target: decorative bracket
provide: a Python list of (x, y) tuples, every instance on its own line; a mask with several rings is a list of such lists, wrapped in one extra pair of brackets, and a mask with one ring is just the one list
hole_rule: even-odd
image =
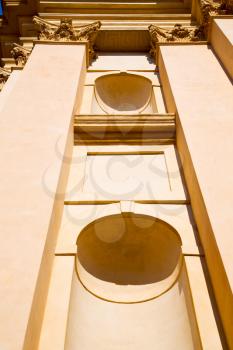
[(99, 30), (101, 26), (101, 22), (99, 21), (93, 23), (88, 25), (76, 26), (78, 25), (73, 25), (72, 20), (67, 18), (61, 19), (60, 24), (54, 24), (48, 21), (46, 21), (36, 16), (32, 19), (38, 28), (38, 39), (42, 41), (58, 41), (89, 42), (88, 56), (89, 54), (89, 61), (90, 61), (96, 58), (96, 53), (94, 50), (94, 46), (97, 35)]
[(1, 91), (5, 83), (9, 77), (10, 76), (10, 72), (7, 70), (1, 67), (0, 68), (0, 91)]
[(31, 52), (31, 50), (24, 47), (15, 43), (13, 45), (13, 49), (11, 51), (12, 57), (13, 57), (15, 61), (17, 66), (22, 67), (24, 66), (27, 61), (28, 58)]
[(175, 24), (173, 28), (171, 29), (167, 29), (163, 28), (153, 25), (151, 25), (148, 27), (151, 40), (151, 44), (150, 55), (155, 58), (157, 44), (163, 42), (192, 42), (203, 41), (204, 39), (204, 35), (203, 28), (202, 26), (196, 27), (185, 27), (180, 24)]
[(201, 20), (206, 36), (208, 33), (208, 29), (210, 21), (211, 16), (222, 15), (232, 15), (233, 13), (233, 0), (216, 0), (218, 1), (210, 0), (200, 0), (200, 8), (202, 16), (202, 20)]

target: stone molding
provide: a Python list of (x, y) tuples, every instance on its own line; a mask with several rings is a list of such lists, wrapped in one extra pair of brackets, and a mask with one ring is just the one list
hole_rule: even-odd
[(10, 72), (7, 70), (1, 67), (0, 68), (0, 91), (1, 91), (5, 83), (9, 77), (10, 76)]
[(31, 50), (26, 48), (25, 47), (15, 43), (13, 45), (13, 49), (11, 50), (11, 54), (14, 59), (17, 66), (22, 67), (24, 66), (27, 61), (28, 58), (31, 52)]
[(182, 43), (203, 41), (204, 39), (204, 35), (203, 28), (202, 26), (196, 27), (185, 27), (180, 24), (175, 24), (173, 28), (171, 29), (167, 29), (163, 28), (153, 25), (148, 26), (151, 42), (150, 56), (155, 57), (156, 51), (156, 47), (158, 43), (173, 42), (180, 42)]
[(88, 42), (89, 46), (88, 50), (89, 62), (96, 58), (96, 53), (94, 49), (95, 41), (99, 30), (101, 26), (101, 22), (97, 21), (87, 25), (78, 26), (73, 24), (71, 19), (64, 18), (60, 20), (60, 24), (55, 24), (44, 20), (34, 15), (33, 21), (36, 25), (38, 29), (38, 39), (41, 41), (50, 41), (81, 42)]

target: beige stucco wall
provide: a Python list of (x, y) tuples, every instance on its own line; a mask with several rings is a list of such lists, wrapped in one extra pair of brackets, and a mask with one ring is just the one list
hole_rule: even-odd
[(20, 70), (14, 70), (10, 75), (8, 79), (4, 85), (1, 91), (0, 98), (0, 112), (4, 107), (4, 106), (7, 102), (7, 100), (11, 93), (22, 71)]
[[(78, 86), (82, 87), (82, 82), (85, 71), (85, 45), (64, 45), (36, 45), (26, 65), (12, 90), (2, 111), (0, 119), (0, 144), (1, 180), (0, 184), (1, 202), (0, 222), (1, 246), (1, 268), (0, 297), (1, 301), (0, 318), (0, 348), (6, 350), (35, 349), (38, 341), (38, 333), (40, 329), (52, 261), (52, 256), (63, 205), (63, 197), (64, 187), (66, 183), (73, 140), (72, 115), (75, 104)], [(38, 295), (33, 295), (37, 284)], [(47, 253), (42, 259), (44, 248)], [(80, 89), (77, 96), (81, 96)], [(56, 188), (58, 193), (55, 199)]]
[(233, 348), (232, 328), (233, 322), (233, 301), (232, 297), (233, 279), (233, 270), (232, 259), (233, 243), (232, 232), (233, 222), (232, 209), (233, 187), (232, 173), (233, 169), (232, 158), (233, 142), (232, 138), (233, 130), (233, 101), (232, 84), (210, 48), (205, 45), (172, 45), (160, 47), (159, 61), (160, 73), (169, 112), (177, 111), (177, 144), (184, 170), (186, 180), (191, 198), (191, 203), (199, 230), (214, 288), (223, 323), (229, 344)]
[(213, 48), (231, 78), (233, 78), (233, 17), (231, 18), (224, 18), (226, 19), (218, 18), (214, 18), (211, 26), (210, 37), (210, 41)]

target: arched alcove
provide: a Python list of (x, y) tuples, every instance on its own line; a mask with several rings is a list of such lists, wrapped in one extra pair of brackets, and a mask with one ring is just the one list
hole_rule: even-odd
[(125, 215), (114, 215), (102, 218), (95, 221), (88, 225), (80, 234), (77, 241), (77, 253), (76, 266), (79, 277), (84, 286), (92, 293), (104, 299), (119, 302), (137, 302), (155, 297), (169, 289), (176, 280), (180, 270), (182, 257), (181, 252), (181, 241), (179, 236), (175, 230), (168, 224), (160, 220), (149, 216), (136, 214), (129, 214)]
[(95, 80), (95, 97), (98, 104), (104, 113), (109, 114), (130, 114), (141, 113), (145, 110), (150, 113), (156, 112), (155, 108), (151, 105), (152, 101), (152, 85), (151, 81), (147, 78), (139, 75), (133, 74), (129, 74), (124, 72), (122, 73), (110, 74), (101, 76)]
[(96, 220), (85, 227), (78, 236), (77, 243), (77, 252), (75, 270), (73, 276), (70, 300), (65, 349), (70, 350), (82, 349), (119, 350), (125, 349), (130, 350), (153, 349), (162, 350), (166, 349), (173, 350), (179, 349), (192, 350), (201, 349), (198, 334), (194, 321), (195, 317), (190, 296), (187, 276), (182, 257), (180, 236), (173, 227), (162, 221), (151, 216), (128, 213), (107, 216)]

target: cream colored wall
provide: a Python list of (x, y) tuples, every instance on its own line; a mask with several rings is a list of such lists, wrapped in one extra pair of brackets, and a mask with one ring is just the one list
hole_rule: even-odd
[(210, 41), (213, 48), (231, 78), (233, 79), (233, 17), (226, 19), (217, 18), (213, 19), (209, 36), (210, 36)]
[[(128, 329), (132, 337), (138, 336), (138, 341), (132, 347), (148, 344), (154, 335), (154, 324), (160, 329), (158, 337), (171, 320), (175, 324), (169, 328), (171, 337), (161, 337), (161, 348), (178, 346), (173, 340), (179, 332), (178, 348), (186, 348), (218, 350), (222, 347), (208, 289), (209, 285), (205, 278), (202, 263), (204, 259), (202, 248), (192, 215), (188, 197), (183, 183), (174, 145), (134, 146), (121, 145), (115, 146), (75, 146), (72, 154), (73, 138), (72, 114), (80, 110), (85, 71), (85, 50), (83, 45), (62, 45), (36, 45), (3, 111), (0, 145), (4, 151), (2, 162), (5, 166), (3, 176), (6, 180), (1, 183), (4, 205), (2, 213), (4, 226), (2, 232), (6, 235), (2, 265), (7, 266), (7, 273), (3, 274), (4, 281), (1, 292), (6, 301), (1, 312), (4, 336), (0, 335), (7, 350), (17, 349), (64, 349), (68, 316), (77, 318), (80, 335), (78, 340), (90, 331), (93, 336), (106, 335), (106, 327), (113, 324), (97, 319), (103, 314), (101, 308), (111, 315), (118, 311), (122, 316), (127, 309), (117, 308), (113, 305), (101, 305), (79, 285), (76, 291), (72, 286), (72, 275), (74, 267), (74, 257), (77, 252), (77, 238), (82, 229), (93, 220), (108, 215), (129, 212), (154, 216), (171, 224), (181, 236), (185, 266), (178, 284), (160, 299), (161, 304), (143, 304), (126, 313), (127, 327), (133, 321), (140, 331), (136, 333), (133, 327)], [(89, 67), (86, 83), (102, 70), (129, 70), (158, 79), (153, 66), (144, 55), (104, 54)], [(110, 163), (99, 163), (93, 168), (88, 165), (88, 158), (103, 157), (103, 152), (116, 159), (124, 167), (113, 169), (110, 184), (102, 180)], [(129, 194), (124, 182), (127, 176), (143, 186), (139, 193)], [(153, 155), (156, 159), (156, 173), (152, 170), (145, 180), (144, 168), (149, 168)], [(117, 337), (128, 350), (125, 323), (121, 323), (121, 338)], [(182, 156), (187, 156), (187, 150), (182, 147), (180, 139), (181, 128), (178, 123), (178, 144)], [(161, 65), (162, 78), (165, 92), (169, 92), (169, 85), (165, 78), (165, 71)], [(150, 329), (145, 343), (143, 339), (145, 323), (151, 320), (149, 324)], [(189, 105), (189, 110), (184, 111), (187, 116), (191, 105), (179, 97), (185, 108)], [(12, 337), (12, 314), (14, 314), (14, 327), (15, 337)], [(146, 318), (137, 321), (136, 315), (140, 313)], [(71, 167), (67, 189), (66, 184), (70, 163)], [(95, 183), (86, 181), (91, 174)], [(86, 106), (90, 101), (86, 94), (84, 99)], [(76, 301), (79, 309), (85, 312), (75, 312)], [(77, 294), (70, 302), (70, 292)], [(174, 108), (172, 97), (168, 109)], [(145, 183), (151, 188), (150, 194), (146, 190)], [(42, 331), (38, 340), (43, 313)], [(92, 321), (93, 310), (98, 317)], [(139, 168), (134, 156), (139, 157)], [(180, 68), (176, 63), (176, 69), (185, 69), (185, 65)], [(79, 103), (75, 103), (78, 91)], [(14, 119), (14, 128), (9, 121)], [(108, 184), (107, 197), (104, 193)], [(163, 105), (162, 94), (159, 101)], [(177, 307), (171, 310), (175, 302)], [(162, 314), (164, 322), (160, 324)], [(12, 198), (7, 193), (14, 193)], [(88, 329), (81, 328), (86, 324)], [(132, 172), (132, 164), (136, 175)], [(163, 315), (161, 310), (167, 310)], [(25, 344), (24, 337), (27, 328)], [(48, 284), (49, 289), (46, 303)], [(194, 87), (190, 84), (189, 90)]]
[[(65, 346), (70, 347), (87, 345), (92, 347), (93, 336), (99, 345), (106, 334), (103, 315), (112, 314), (112, 309), (121, 314), (125, 313), (125, 308), (121, 305), (117, 307), (94, 297), (77, 281), (76, 274), (72, 285), (71, 274), (74, 268), (70, 260), (77, 254), (77, 239), (84, 228), (96, 219), (128, 211), (138, 214), (143, 214), (158, 218), (173, 226), (180, 236), (182, 241), (182, 251), (185, 261), (185, 269), (183, 279), (179, 281), (179, 288), (183, 290), (183, 296), (176, 294), (176, 289), (170, 290), (164, 298), (140, 306), (132, 307), (126, 323), (123, 323), (133, 337), (133, 328), (129, 319), (138, 308), (146, 315), (144, 321), (135, 321), (138, 328), (145, 327), (146, 322), (162, 327), (162, 323), (158, 325), (159, 319), (154, 314), (147, 313), (148, 304), (156, 309), (164, 306), (164, 326), (166, 317), (174, 323), (174, 328), (179, 332), (186, 327), (192, 330), (192, 342), (189, 335), (187, 339), (180, 338), (179, 348), (192, 347), (198, 349), (201, 342), (203, 349), (222, 349), (217, 323), (214, 314), (208, 289), (209, 285), (205, 278), (203, 268), (202, 248), (192, 215), (190, 206), (180, 204), (180, 174), (176, 158), (171, 157), (175, 146), (123, 146), (89, 146), (85, 147), (75, 146), (67, 190), (66, 203), (64, 210), (55, 253), (57, 262), (54, 268), (49, 294), (40, 342), (40, 349), (46, 349), (57, 343), (57, 348), (62, 350)], [(168, 166), (167, 179), (170, 175), (173, 182), (172, 188), (176, 193), (172, 195), (171, 191), (167, 195), (165, 204), (160, 198), (161, 193), (157, 192), (146, 202), (147, 194), (144, 190), (141, 194), (141, 198), (138, 202), (132, 201), (120, 201), (116, 196), (117, 182), (112, 185), (111, 196), (106, 203), (106, 199), (102, 197), (97, 198), (90, 193), (85, 196), (82, 195), (85, 180), (83, 174), (94, 176), (93, 180), (98, 181), (98, 177), (104, 170), (102, 166), (91, 170), (86, 163), (87, 151), (98, 158), (101, 152), (117, 152), (124, 156), (122, 152), (142, 152), (147, 150), (160, 152), (165, 149), (170, 149), (170, 160)], [(116, 343), (126, 347), (126, 337), (121, 329)], [(186, 318), (185, 327), (175, 320), (181, 309)], [(177, 303), (177, 315), (170, 313), (170, 303)], [(173, 333), (171, 332), (166, 344), (173, 346)], [(145, 344), (139, 333), (136, 344)], [(150, 332), (148, 334), (147, 345), (153, 343)], [(61, 286), (63, 281), (62, 293), (57, 293), (57, 286)], [(160, 187), (160, 177), (153, 183)], [(164, 336), (159, 340), (162, 348), (164, 345)], [(114, 324), (109, 321), (107, 326), (114, 329)], [(64, 330), (67, 326), (67, 337), (66, 344)], [(95, 331), (93, 327), (93, 313), (95, 317)], [(56, 314), (56, 322), (50, 322)], [(120, 172), (127, 174), (127, 168)], [(155, 180), (153, 170), (150, 176)], [(106, 183), (102, 183), (103, 191)], [(87, 338), (89, 331), (92, 336)], [(135, 199), (132, 193), (130, 199)], [(78, 331), (79, 337), (74, 336)], [(67, 273), (63, 274), (66, 267)], [(69, 316), (69, 323), (66, 322)], [(128, 163), (129, 168), (132, 163)], [(143, 174), (141, 174), (143, 183)]]
[(20, 76), (22, 71), (20, 70), (14, 70), (10, 75), (8, 79), (4, 85), (2, 91), (1, 89), (0, 98), (0, 112), (4, 107), (4, 106), (7, 102), (8, 98), (10, 95), (17, 81)]
[[(140, 319), (136, 320), (138, 328), (145, 327), (145, 323), (149, 320), (149, 324), (156, 324), (158, 320), (154, 313), (148, 313), (148, 307), (160, 308), (162, 303), (166, 311), (163, 317), (169, 317), (170, 321), (174, 323), (174, 327), (182, 328), (182, 324), (176, 323), (176, 316), (170, 313), (169, 300), (177, 304), (177, 312), (182, 309), (186, 318), (186, 322), (191, 324), (193, 341), (197, 350), (200, 338), (203, 349), (218, 350), (222, 348), (208, 290), (209, 286), (204, 276), (202, 252), (190, 206), (183, 205), (151, 204), (127, 203), (119, 203), (93, 205), (87, 203), (80, 205), (66, 205), (63, 214), (56, 251), (56, 261), (53, 271), (53, 277), (51, 281), (49, 295), (41, 337), (39, 349), (50, 349), (53, 343), (57, 349), (64, 349), (65, 339), (65, 334), (64, 330), (67, 326), (68, 308), (70, 315), (70, 323), (76, 317), (76, 321), (70, 327), (67, 333), (73, 332), (71, 327), (76, 326), (84, 342), (83, 336), (89, 331), (83, 325), (92, 323), (92, 314), (96, 316), (95, 330), (90, 333), (96, 335), (99, 343), (104, 336), (101, 326), (104, 322), (102, 312), (100, 316), (98, 310), (100, 306), (104, 312), (108, 313), (112, 308), (121, 313), (125, 312), (123, 306), (109, 306), (109, 302), (104, 302), (88, 294), (81, 285), (77, 286), (76, 274), (73, 282), (76, 286), (72, 292), (73, 296), (70, 300), (71, 276), (74, 269), (74, 257), (77, 251), (77, 240), (79, 235), (86, 226), (95, 220), (109, 215), (120, 214), (125, 210), (138, 214), (150, 215), (150, 217), (156, 217), (170, 224), (180, 235), (182, 242), (182, 252), (184, 256), (186, 268), (179, 283), (179, 287), (183, 294), (178, 296), (175, 291), (170, 290), (168, 297), (147, 303), (142, 303), (140, 307), (131, 308), (131, 315), (139, 308), (141, 312), (147, 314), (142, 325)], [(132, 333), (131, 322), (124, 326)], [(142, 339), (138, 333), (138, 340), (141, 345)], [(77, 302), (80, 308), (76, 311)], [(79, 297), (74, 293), (78, 287), (77, 293)], [(98, 333), (103, 335), (98, 339)], [(195, 314), (192, 312), (195, 306)], [(127, 309), (131, 307), (126, 304)], [(187, 322), (187, 311), (189, 320)], [(184, 327), (189, 327), (187, 323)], [(125, 346), (124, 341), (121, 346)], [(163, 339), (160, 339), (162, 345)], [(189, 291), (189, 283), (191, 287)], [(172, 332), (170, 335), (172, 340)]]
[[(106, 75), (113, 74), (118, 74), (123, 71), (124, 73), (133, 74), (143, 77), (147, 78), (152, 84), (151, 99), (149, 107), (145, 108), (141, 113), (143, 114), (158, 113), (166, 113), (165, 104), (164, 104), (158, 72), (156, 72), (153, 65), (146, 61), (146, 57), (143, 55), (134, 55), (134, 64), (130, 67), (127, 63), (126, 58), (130, 58), (130, 56), (121, 56), (118, 63), (118, 58), (112, 62), (112, 56), (101, 56), (101, 53), (97, 59), (88, 69), (85, 82), (84, 93), (81, 105), (76, 112), (82, 114), (106, 114), (97, 101), (95, 96), (96, 96), (94, 89), (96, 79)], [(116, 114), (118, 113), (113, 111), (109, 114)], [(105, 65), (103, 65), (103, 61), (105, 57)], [(115, 84), (113, 80), (112, 85), (113, 87)], [(118, 112), (119, 115), (123, 113)]]
[(233, 301), (232, 297), (233, 277), (232, 252), (233, 246), (232, 232), (233, 222), (232, 209), (233, 187), (232, 177), (233, 121), (232, 117), (233, 109), (233, 101), (232, 84), (210, 48), (205, 45), (190, 45), (186, 46), (176, 45), (160, 46), (159, 61), (160, 73), (169, 112), (177, 111), (177, 144), (181, 159), (195, 217), (198, 227), (219, 308), (229, 345), (233, 348), (232, 328), (233, 322)]
[(104, 146), (84, 146), (74, 147), (72, 164), (65, 199), (66, 203), (84, 202), (86, 201), (98, 203), (102, 201), (111, 203), (115, 200), (132, 200), (152, 202), (181, 203), (187, 203), (187, 198), (178, 165), (174, 147), (170, 145), (132, 146), (126, 145), (108, 145)]
[(77, 278), (75, 271), (74, 273), (72, 287), (69, 316), (65, 346), (65, 350), (76, 350), (77, 348), (89, 350), (134, 350), (149, 349), (166, 350), (164, 349), (175, 350), (179, 349), (186, 350), (200, 350), (201, 346), (197, 339), (193, 341), (191, 327), (188, 313), (185, 301), (185, 291), (182, 279), (186, 278), (181, 273), (180, 277), (173, 287), (159, 297), (146, 302), (133, 304), (124, 304), (108, 302), (95, 297), (85, 289)]
[(101, 51), (98, 55), (98, 59), (94, 61), (91, 65), (88, 70), (90, 71), (103, 70), (119, 70), (119, 69), (123, 71), (128, 70), (134, 70), (132, 71), (138, 70), (145, 71), (149, 70), (154, 71), (154, 65), (153, 60), (149, 60), (146, 53), (138, 53), (116, 52), (111, 52), (101, 53)]
[[(1, 198), (0, 230), (1, 236), (1, 269), (0, 296), (1, 301), (0, 320), (0, 347), (5, 350), (36, 349), (46, 296), (57, 233), (63, 207), (63, 197), (68, 171), (73, 142), (72, 115), (76, 100), (77, 89), (82, 86), (83, 75), (85, 71), (85, 46), (79, 45), (36, 45), (26, 65), (20, 74), (1, 112), (0, 125), (0, 144), (1, 180), (0, 184)], [(10, 77), (9, 83), (13, 82)]]

